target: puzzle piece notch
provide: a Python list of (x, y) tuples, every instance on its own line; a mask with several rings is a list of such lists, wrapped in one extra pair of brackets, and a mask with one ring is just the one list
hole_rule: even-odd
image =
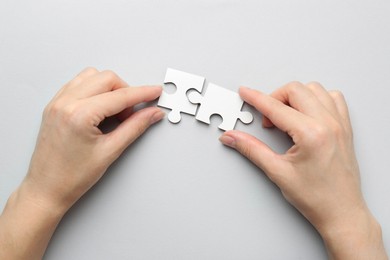
[(165, 76), (164, 85), (169, 83), (174, 84), (176, 88), (176, 92), (172, 94), (169, 94), (165, 92), (162, 92), (157, 105), (163, 107), (171, 109), (168, 115), (168, 120), (173, 123), (178, 123), (181, 119), (181, 112), (186, 113), (191, 115), (195, 115), (198, 105), (193, 104), (188, 100), (187, 93), (191, 88), (199, 92), (203, 91), (202, 90), (206, 78), (192, 74), (169, 68), (168, 68)]
[(215, 114), (222, 116), (223, 122), (219, 126), (219, 128), (226, 131), (234, 129), (237, 119), (238, 119), (247, 125), (253, 121), (253, 115), (249, 112), (245, 111), (241, 111), (244, 102), (237, 93), (227, 89), (221, 87), (210, 82), (207, 87), (206, 92), (203, 97), (199, 92), (189, 92), (188, 98), (190, 102), (196, 104), (201, 104), (196, 115), (196, 119), (205, 123), (210, 124), (210, 117)]

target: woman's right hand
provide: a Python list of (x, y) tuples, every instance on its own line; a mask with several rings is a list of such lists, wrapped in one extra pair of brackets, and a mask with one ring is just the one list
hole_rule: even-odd
[(266, 174), (280, 189), (285, 198), (307, 218), (321, 234), (328, 249), (329, 255), (332, 259), (387, 259), (382, 240), (381, 228), (370, 212), (363, 198), (360, 186), (359, 168), (354, 151), (352, 129), (347, 106), (342, 94), (337, 91), (327, 91), (318, 83), (312, 83), (305, 85), (297, 82), (293, 82), (277, 90), (270, 95), (246, 88), (240, 88), (240, 94), (243, 99), (263, 114), (263, 126), (268, 127), (275, 126), (286, 133), (292, 138), (294, 145), (284, 154), (277, 154), (265, 144), (251, 135), (238, 131), (228, 131), (221, 136), (221, 142), (237, 150), (263, 170)]

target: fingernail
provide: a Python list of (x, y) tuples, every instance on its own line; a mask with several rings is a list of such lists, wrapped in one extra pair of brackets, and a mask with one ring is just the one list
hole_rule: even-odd
[(235, 148), (236, 144), (236, 140), (230, 136), (224, 135), (222, 135), (219, 139), (223, 144), (230, 147)]
[(164, 112), (160, 110), (160, 111), (155, 112), (151, 118), (150, 123), (151, 125), (154, 124), (162, 119), (165, 115), (165, 113)]

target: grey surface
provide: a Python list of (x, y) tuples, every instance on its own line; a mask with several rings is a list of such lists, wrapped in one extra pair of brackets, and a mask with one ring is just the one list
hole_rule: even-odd
[[(370, 208), (382, 225), (386, 247), (390, 250), (389, 165), (388, 159), (390, 123), (388, 106), (390, 78), (390, 4), (388, 0), (366, 1), (232, 1), (74, 1), (28, 1), (0, 0), (0, 77), (1, 91), (0, 207), (4, 205), (8, 196), (19, 184), (26, 172), (39, 128), (42, 109), (60, 87), (86, 66), (114, 70), (132, 85), (162, 83), (167, 66), (204, 76), (207, 80), (233, 90), (242, 84), (269, 92), (289, 81), (319, 81), (329, 89), (341, 89), (347, 98), (355, 132), (355, 143), (361, 170), (363, 191)], [(211, 126), (195, 121), (193, 117), (185, 116), (180, 124), (174, 125), (165, 120), (157, 125), (126, 151), (94, 188), (71, 209), (57, 229), (44, 259), (326, 259), (326, 252), (319, 236), (307, 221), (283, 199), (278, 190), (260, 171), (235, 152), (222, 146), (217, 139), (221, 133), (217, 128), (218, 118), (214, 119)], [(290, 142), (283, 133), (261, 129), (258, 113), (250, 127), (239, 124), (236, 128), (250, 132), (281, 152), (289, 148)]]

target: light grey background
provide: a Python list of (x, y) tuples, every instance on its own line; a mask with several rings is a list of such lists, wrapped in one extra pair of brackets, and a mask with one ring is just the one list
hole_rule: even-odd
[[(390, 4), (389, 0), (309, 1), (278, 0), (274, 1), (205, 0), (197, 1), (112, 1), (40, 0), (34, 1), (0, 0), (0, 139), (0, 207), (4, 206), (8, 197), (25, 175), (39, 128), (42, 110), (59, 88), (86, 66), (113, 70), (132, 85), (162, 83), (166, 68), (170, 67), (203, 76), (209, 81), (233, 90), (244, 84), (268, 93), (291, 80), (320, 82), (329, 89), (340, 89), (347, 97), (354, 126), (356, 150), (360, 165), (364, 195), (372, 211), (382, 225), (386, 247), (390, 249), (389, 167), (390, 125), (388, 104), (390, 91)], [(44, 259), (326, 259), (326, 252), (319, 236), (309, 223), (283, 199), (278, 190), (262, 173), (245, 159), (219, 143), (218, 118), (214, 118), (211, 126), (198, 122), (192, 116), (184, 116), (180, 124), (174, 125), (165, 120), (153, 128), (125, 152), (96, 186), (69, 211), (57, 230)], [(262, 139), (279, 152), (285, 151), (291, 144), (283, 132), (261, 129), (260, 115), (256, 114), (254, 123), (248, 126), (238, 123), (237, 128), (249, 132)]]

